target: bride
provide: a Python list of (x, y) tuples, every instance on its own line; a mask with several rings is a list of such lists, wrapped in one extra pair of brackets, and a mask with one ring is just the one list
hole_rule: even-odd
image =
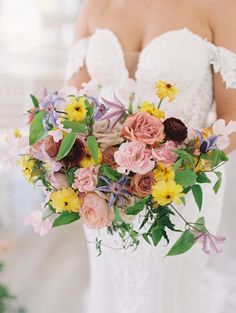
[[(217, 117), (227, 120), (236, 120), (235, 104), (236, 100), (236, 42), (235, 38), (236, 28), (235, 16), (236, 4), (233, 0), (222, 1), (213, 0), (87, 0), (83, 5), (76, 27), (76, 41), (70, 55), (67, 74), (69, 84), (80, 88), (81, 84), (92, 79), (102, 85), (122, 86), (127, 83), (130, 77), (136, 80), (138, 98), (154, 101), (155, 97), (153, 87), (155, 82), (161, 79), (177, 85), (181, 92), (171, 107), (182, 114), (184, 121), (191, 127), (200, 128), (208, 126), (209, 121), (208, 117), (215, 101)], [(164, 257), (166, 249), (164, 242), (155, 248), (143, 243), (136, 252), (126, 252), (116, 249), (104, 249), (102, 257), (96, 258), (93, 246), (89, 246), (90, 254), (91, 289), (86, 313), (198, 313), (227, 313), (227, 308), (217, 312), (208, 301), (210, 290), (204, 287), (204, 274), (208, 265), (208, 258), (197, 245), (188, 254), (177, 257)], [(212, 233), (217, 233), (222, 209), (223, 194), (214, 195), (206, 186), (204, 204), (201, 214), (206, 216), (207, 223)], [(186, 206), (181, 209), (182, 213), (191, 220), (199, 216), (192, 199), (189, 198)], [(88, 241), (93, 241), (98, 233), (85, 229)], [(104, 233), (100, 233), (103, 240), (111, 245), (113, 239)], [(229, 153), (236, 145), (236, 137), (232, 137)], [(173, 243), (176, 238), (172, 236)]]

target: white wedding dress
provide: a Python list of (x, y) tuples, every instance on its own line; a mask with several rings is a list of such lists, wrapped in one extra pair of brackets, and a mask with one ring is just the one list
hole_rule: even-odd
[[(96, 258), (95, 246), (89, 244), (91, 288), (86, 313), (219, 313), (230, 313), (234, 311), (216, 311), (208, 300), (209, 291), (204, 277), (208, 264), (208, 256), (203, 253), (200, 246), (196, 244), (191, 251), (184, 255), (176, 257), (164, 257), (168, 249), (163, 241), (156, 249), (143, 241), (136, 252), (104, 248), (102, 257)], [(163, 105), (163, 109), (180, 112), (186, 124), (191, 127), (200, 128), (208, 125), (208, 118), (214, 102), (213, 89), (213, 71), (220, 72), (227, 88), (236, 88), (236, 54), (222, 47), (217, 47), (185, 28), (165, 33), (151, 41), (140, 54), (135, 77), (137, 85), (137, 96), (142, 100), (156, 101), (154, 90), (154, 83), (161, 79), (177, 85), (181, 92), (175, 101), (171, 104), (167, 103)], [(85, 65), (91, 78), (104, 85), (126, 86), (129, 74), (125, 62), (125, 55), (121, 45), (116, 35), (108, 29), (97, 29), (92, 36), (79, 40), (71, 51), (67, 73), (68, 79)], [(207, 185), (204, 191), (204, 205), (200, 215), (204, 215), (209, 229), (212, 233), (217, 233), (223, 204), (223, 192), (218, 193), (217, 197), (213, 194), (212, 187)], [(186, 206), (179, 208), (184, 216), (191, 221), (195, 221), (199, 216), (199, 212), (193, 200), (189, 195)], [(118, 246), (114, 239), (102, 231), (100, 235), (103, 239), (105, 244), (114, 247)], [(94, 241), (98, 233), (87, 229), (86, 234), (88, 241)], [(181, 222), (176, 216), (174, 222), (179, 226), (183, 226)], [(175, 242), (177, 234), (171, 234), (171, 242)]]

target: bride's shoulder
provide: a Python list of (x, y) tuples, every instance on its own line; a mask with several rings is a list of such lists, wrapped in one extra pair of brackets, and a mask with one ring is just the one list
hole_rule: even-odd
[(82, 4), (79, 11), (78, 17), (76, 22), (75, 33), (75, 38), (77, 39), (91, 35), (90, 25), (93, 20), (99, 15), (100, 15), (108, 4), (109, 4), (110, 0), (85, 0)]

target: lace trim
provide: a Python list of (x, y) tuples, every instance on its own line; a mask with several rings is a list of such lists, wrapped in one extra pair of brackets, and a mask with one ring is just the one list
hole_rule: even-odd
[(229, 50), (224, 48), (220, 47), (213, 46), (214, 52), (210, 61), (210, 62), (213, 66), (213, 68), (215, 73), (221, 73), (222, 78), (225, 83), (227, 88), (236, 88), (236, 54)]
[(74, 45), (72, 46), (69, 54), (67, 66), (65, 74), (65, 80), (67, 81), (84, 66), (85, 64), (88, 49), (89, 41), (90, 37), (86, 37), (81, 39), (74, 43)]

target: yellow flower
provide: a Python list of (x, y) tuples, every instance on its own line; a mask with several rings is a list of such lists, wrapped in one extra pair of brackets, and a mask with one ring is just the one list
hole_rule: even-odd
[(85, 119), (87, 113), (86, 104), (86, 99), (85, 97), (81, 97), (79, 98), (73, 97), (70, 104), (67, 105), (65, 109), (65, 113), (67, 113), (67, 118), (69, 121), (73, 121), (77, 122), (82, 121)]
[(179, 91), (175, 85), (172, 85), (169, 83), (161, 80), (157, 82), (155, 86), (157, 96), (162, 100), (163, 99), (167, 97), (169, 98), (169, 102), (173, 101), (176, 97), (176, 96), (179, 92)]
[(17, 128), (14, 129), (14, 134), (15, 138), (22, 138), (22, 135), (19, 129)]
[(80, 162), (80, 166), (86, 168), (90, 167), (92, 165), (97, 165), (102, 163), (102, 154), (99, 148), (98, 153), (98, 160), (97, 164), (94, 160), (87, 147), (86, 148), (86, 154), (82, 161)]
[(172, 167), (165, 167), (163, 164), (159, 163), (155, 169), (153, 171), (154, 177), (157, 182), (164, 180), (165, 181), (169, 181), (174, 179), (175, 175), (175, 173)]
[(144, 101), (141, 106), (139, 110), (139, 111), (144, 112), (146, 112), (158, 118), (159, 119), (164, 119), (165, 117), (165, 113), (161, 110), (155, 107), (155, 104), (147, 102), (148, 101)]
[(172, 202), (178, 203), (182, 203), (180, 198), (184, 196), (184, 193), (182, 193), (183, 189), (182, 185), (177, 185), (175, 181), (171, 179), (171, 181), (164, 182), (166, 181), (161, 181), (154, 185), (152, 191), (152, 195), (154, 199), (155, 202), (162, 206), (166, 205)]
[(202, 172), (206, 171), (210, 171), (212, 170), (211, 161), (202, 159), (201, 158), (199, 162), (197, 161), (197, 157), (196, 159), (197, 167), (196, 165), (194, 169), (196, 173), (197, 172), (202, 171)]
[(50, 197), (51, 203), (51, 204), (55, 209), (57, 214), (65, 211), (70, 212), (79, 212), (79, 210), (81, 206), (81, 202), (76, 192), (71, 188), (64, 188), (66, 189), (59, 190), (51, 193)]
[(21, 168), (24, 175), (26, 179), (30, 182), (32, 182), (34, 177), (37, 176), (37, 171), (35, 169), (36, 164), (34, 159), (33, 159), (29, 156), (22, 156), (20, 160), (17, 163), (20, 167)]

